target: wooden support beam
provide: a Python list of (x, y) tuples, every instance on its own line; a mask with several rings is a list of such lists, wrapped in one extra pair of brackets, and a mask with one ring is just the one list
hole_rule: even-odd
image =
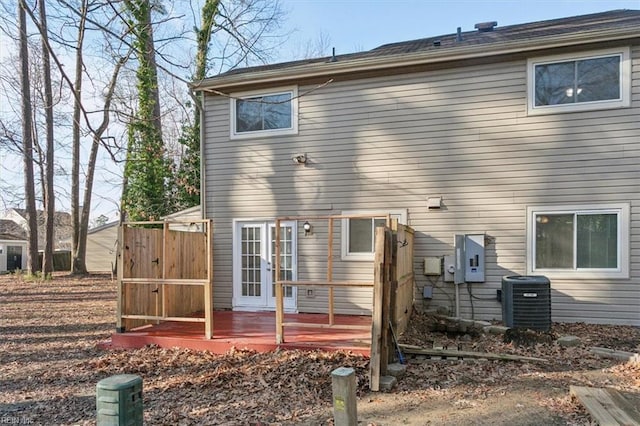
[(368, 325), (361, 325), (339, 324), (324, 324), (314, 323), (292, 322), (286, 322), (282, 325), (290, 327), (299, 327), (329, 329), (339, 329), (362, 330), (370, 330), (371, 327)]
[(389, 326), (392, 312), (391, 298), (392, 276), (392, 264), (394, 239), (391, 230), (385, 227), (384, 230), (384, 249), (382, 289), (382, 313), (381, 336), (380, 365), (380, 375), (384, 377), (387, 373), (387, 367), (391, 358), (393, 347), (391, 343), (391, 338)]
[(156, 284), (179, 285), (200, 286), (204, 286), (208, 283), (207, 279), (172, 279), (150, 278), (125, 278), (121, 280), (125, 284)]
[(130, 319), (146, 320), (157, 321), (165, 321), (186, 322), (205, 322), (205, 318), (191, 317), (166, 317), (150, 315), (123, 315), (123, 318)]
[(324, 281), (290, 281), (284, 280), (280, 282), (284, 285), (304, 287), (365, 287), (373, 287), (375, 283), (371, 282), (351, 281), (330, 281), (332, 282)]
[(384, 228), (378, 226), (375, 231), (374, 279), (373, 306), (371, 332), (370, 365), (370, 390), (375, 391), (380, 391), (380, 369), (382, 345), (383, 294), (384, 256), (385, 239)]
[(204, 300), (205, 322), (205, 337), (210, 340), (213, 336), (213, 330), (214, 326), (213, 317), (214, 319), (213, 310), (213, 254), (213, 227), (212, 220), (208, 220), (206, 223), (207, 267), (207, 282), (204, 287)]
[(117, 264), (117, 297), (116, 328), (116, 332), (124, 332), (124, 324), (122, 316), (124, 312), (123, 305), (125, 300), (123, 292), (124, 291), (123, 278), (124, 266), (123, 268), (125, 246), (124, 243), (124, 226), (120, 225), (118, 229), (117, 254), (116, 260)]
[(167, 277), (168, 259), (167, 260), (168, 251), (169, 229), (168, 223), (163, 223), (163, 224), (162, 251), (162, 256), (161, 254), (162, 263), (162, 267), (161, 276), (163, 283), (159, 285), (159, 291), (158, 295), (162, 307), (161, 316), (164, 317), (168, 316), (167, 310), (167, 294), (165, 285)]

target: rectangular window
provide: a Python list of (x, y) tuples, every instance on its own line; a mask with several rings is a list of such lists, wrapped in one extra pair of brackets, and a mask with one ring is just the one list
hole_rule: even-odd
[(297, 134), (297, 89), (289, 88), (267, 93), (263, 92), (249, 92), (232, 94), (231, 103), (231, 138), (242, 138), (293, 134)]
[(528, 60), (529, 114), (540, 114), (566, 111), (570, 112), (609, 108), (630, 107), (630, 99), (631, 61), (628, 48), (623, 48), (592, 52), (585, 56), (570, 55), (561, 55)]
[(345, 219), (342, 220), (342, 260), (373, 260), (374, 247), (375, 241), (375, 227), (386, 225), (386, 215), (389, 213), (392, 219), (397, 219), (400, 224), (407, 224), (407, 210), (379, 211), (368, 211), (345, 211), (341, 213), (344, 215), (370, 215), (370, 217), (361, 217)]
[(573, 206), (528, 207), (528, 273), (548, 275), (558, 278), (580, 277), (585, 278), (628, 278), (629, 228), (629, 204), (591, 207)]

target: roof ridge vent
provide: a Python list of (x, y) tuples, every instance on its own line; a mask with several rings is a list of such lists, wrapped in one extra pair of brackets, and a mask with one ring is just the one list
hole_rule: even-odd
[(475, 28), (480, 32), (491, 32), (498, 25), (497, 21), (492, 21), (488, 22), (484, 22), (475, 24)]

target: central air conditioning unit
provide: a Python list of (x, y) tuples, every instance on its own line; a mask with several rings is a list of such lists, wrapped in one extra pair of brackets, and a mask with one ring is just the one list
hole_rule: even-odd
[(505, 276), (502, 280), (502, 313), (503, 321), (507, 327), (511, 327), (526, 328), (541, 331), (549, 331), (551, 327), (551, 297), (550, 282), (548, 278), (543, 276)]

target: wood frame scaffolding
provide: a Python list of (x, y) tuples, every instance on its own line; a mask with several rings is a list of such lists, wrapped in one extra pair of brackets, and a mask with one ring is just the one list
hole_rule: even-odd
[[(370, 214), (331, 215), (297, 216), (276, 217), (275, 222), (275, 278), (274, 282), (276, 302), (276, 344), (285, 343), (284, 332), (284, 326), (290, 326), (318, 328), (369, 329), (369, 326), (347, 325), (335, 324), (334, 305), (334, 290), (337, 286), (342, 288), (349, 287), (374, 287), (374, 281), (334, 281), (333, 276), (333, 260), (334, 228), (336, 220), (365, 218), (370, 219), (381, 218), (386, 220), (387, 227), (391, 227), (391, 214), (374, 215)], [(322, 281), (280, 280), (280, 247), (281, 237), (280, 233), (281, 221), (308, 221), (310, 220), (326, 220), (328, 224), (327, 251), (327, 267), (326, 280)], [(315, 324), (284, 321), (284, 286), (315, 287), (328, 287), (328, 324)]]
[[(117, 269), (118, 283), (117, 306), (117, 332), (124, 332), (126, 322), (150, 321), (205, 322), (205, 337), (210, 340), (213, 336), (213, 254), (212, 237), (213, 225), (211, 219), (182, 221), (174, 220), (168, 221), (124, 222), (119, 227), (118, 240), (119, 244)], [(157, 255), (150, 263), (155, 264), (156, 270), (152, 273), (138, 269), (140, 260), (132, 258), (131, 252), (136, 248), (128, 246), (139, 244), (131, 242), (129, 237), (132, 227), (141, 227), (145, 231), (157, 233), (158, 229), (152, 229), (148, 227), (162, 225), (161, 247), (156, 247), (155, 253), (143, 253), (148, 258), (143, 261), (148, 264), (149, 259)], [(204, 233), (205, 237), (203, 253), (197, 252), (192, 253), (191, 263), (169, 259), (170, 254), (177, 255), (176, 250), (186, 250), (189, 240), (185, 240), (182, 247), (168, 244), (171, 238), (171, 226), (189, 228), (195, 225), (203, 228), (197, 233)], [(185, 303), (178, 300), (171, 300), (172, 288), (178, 286), (202, 287), (202, 307), (204, 318), (192, 316), (193, 312), (187, 313)], [(149, 309), (148, 294), (131, 292), (133, 286), (156, 286), (151, 292), (156, 295), (155, 314), (127, 312), (131, 306), (142, 306), (142, 310)], [(194, 263), (198, 265), (198, 271), (194, 274), (205, 276), (194, 278), (183, 278), (184, 275), (193, 275), (194, 271), (187, 271), (186, 267), (192, 267)], [(170, 315), (171, 308), (176, 308), (186, 313), (177, 315)], [(152, 240), (153, 236), (147, 235), (147, 241)], [(132, 276), (138, 272), (142, 276)], [(193, 232), (185, 232), (185, 234), (196, 234)], [(125, 274), (125, 265), (128, 269)]]

